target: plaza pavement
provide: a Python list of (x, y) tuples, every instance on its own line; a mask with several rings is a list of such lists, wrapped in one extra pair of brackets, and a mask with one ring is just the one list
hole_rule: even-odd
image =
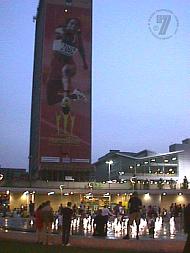
[[(168, 239), (163, 240), (157, 239), (145, 239), (142, 237), (140, 237), (140, 240), (132, 239), (128, 240), (118, 239), (110, 239), (102, 238), (88, 237), (84, 237), (70, 236), (70, 242), (73, 247), (88, 248), (106, 249), (115, 250), (125, 250), (131, 252), (136, 251), (134, 252), (145, 253), (182, 253), (185, 242), (184, 240)], [(34, 242), (35, 244), (36, 238), (35, 233), (25, 232), (0, 230), (0, 240), (14, 240), (28, 242)], [(61, 244), (61, 235), (51, 234), (50, 237), (50, 242), (55, 245)]]

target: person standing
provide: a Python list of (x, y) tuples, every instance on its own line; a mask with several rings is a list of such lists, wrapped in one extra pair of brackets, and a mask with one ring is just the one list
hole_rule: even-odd
[(140, 198), (138, 196), (138, 192), (135, 191), (131, 197), (128, 203), (129, 221), (128, 219), (127, 228), (127, 235), (124, 236), (123, 239), (128, 239), (130, 238), (129, 233), (130, 235), (130, 227), (133, 223), (135, 221), (137, 227), (137, 231), (136, 238), (138, 241), (139, 237), (139, 228), (141, 215), (140, 210), (142, 207), (142, 202)]
[(50, 201), (45, 201), (47, 202), (43, 203), (43, 206), (41, 210), (41, 214), (43, 225), (43, 232), (42, 230), (43, 238), (43, 245), (49, 244), (50, 246), (51, 242), (49, 242), (49, 235), (51, 231), (52, 223), (54, 221), (54, 217), (53, 210), (50, 204)]
[(184, 233), (187, 234), (187, 237), (185, 245), (183, 251), (183, 253), (189, 253), (190, 251), (190, 202), (184, 209)]
[(29, 206), (29, 213), (30, 219), (33, 219), (34, 215), (35, 205), (32, 201), (30, 201)]
[(97, 212), (97, 214), (94, 219), (94, 234), (92, 235), (97, 236), (104, 236), (106, 235), (105, 230), (106, 223), (105, 218), (102, 214), (102, 210), (100, 208)]
[(39, 243), (43, 243), (42, 233), (43, 229), (43, 224), (41, 210), (43, 207), (42, 203), (36, 210), (35, 212), (35, 216), (36, 232), (36, 238), (37, 236), (36, 242)]
[(109, 216), (113, 216), (113, 215), (110, 211), (106, 205), (105, 204), (102, 210), (102, 216), (104, 217), (105, 221), (105, 226), (106, 224), (105, 229), (105, 233), (107, 236), (107, 228), (108, 224)]
[(61, 214), (62, 216), (62, 245), (65, 246), (70, 246), (71, 244), (69, 242), (70, 235), (71, 223), (73, 215), (73, 211), (71, 207), (72, 205), (72, 203), (70, 202), (68, 202), (66, 207), (62, 208)]

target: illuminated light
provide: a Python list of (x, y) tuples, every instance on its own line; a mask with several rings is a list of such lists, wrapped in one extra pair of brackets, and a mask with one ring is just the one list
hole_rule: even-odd
[(168, 182), (167, 180), (167, 184), (170, 184), (169, 180)]
[(156, 160), (155, 159), (151, 159), (151, 162), (155, 162)]
[(165, 159), (164, 162), (167, 163), (168, 163), (168, 159)]
[(33, 220), (29, 220), (31, 221), (29, 222), (32, 227), (34, 225), (34, 221)]
[(140, 165), (140, 163), (138, 163), (137, 166), (138, 168)]
[(67, 13), (68, 11), (68, 9), (63, 9), (65, 10), (63, 11)]
[(165, 192), (163, 192), (162, 195), (165, 196), (168, 194)]
[(173, 169), (169, 169), (169, 171), (173, 171)]
[(127, 194), (128, 193), (124, 193), (125, 197)]
[(10, 192), (8, 189), (6, 192), (7, 196)]
[(119, 192), (117, 195), (118, 196), (120, 196)]
[(106, 161), (105, 163), (110, 165), (114, 163), (113, 162), (111, 159), (110, 161)]
[(140, 184), (142, 182), (138, 180), (138, 184)]
[(4, 176), (2, 175), (4, 174), (0, 174), (0, 182), (2, 180)]
[(173, 174), (176, 172), (172, 171), (172, 175)]
[(145, 201), (150, 200), (150, 198), (151, 198), (149, 193), (145, 193), (144, 198)]
[(24, 195), (28, 195), (29, 193), (29, 191), (26, 191), (22, 194)]
[(173, 157), (172, 160), (173, 161), (177, 160), (177, 158), (175, 157)]
[(53, 190), (52, 192), (48, 192), (48, 196), (51, 195), (55, 194), (55, 192)]
[(60, 190), (63, 190), (64, 186), (65, 185), (61, 185), (59, 186)]
[(145, 161), (144, 164), (148, 164), (148, 161)]
[(153, 181), (150, 181), (151, 184), (153, 184)]
[(163, 171), (160, 171), (160, 174), (163, 174)]
[(134, 166), (129, 166), (130, 169), (134, 168), (132, 167)]
[(108, 193), (106, 193), (102, 196), (105, 197), (109, 197), (111, 195)]
[(178, 195), (181, 196), (184, 194), (181, 192), (179, 192)]
[(149, 172), (150, 173), (152, 173), (151, 169)]
[(70, 194), (68, 193), (64, 193), (65, 196), (68, 196)]
[(70, 192), (71, 195), (75, 194), (73, 193), (75, 192)]
[(157, 184), (157, 182), (154, 182), (154, 184)]

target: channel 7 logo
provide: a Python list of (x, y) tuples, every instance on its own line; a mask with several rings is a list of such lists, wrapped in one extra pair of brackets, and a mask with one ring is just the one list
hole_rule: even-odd
[(162, 10), (158, 10), (153, 13), (150, 17), (148, 21), (148, 25), (149, 29), (153, 36), (159, 39), (168, 39), (174, 36), (178, 30), (179, 22), (177, 18), (173, 13), (172, 11), (163, 9)]

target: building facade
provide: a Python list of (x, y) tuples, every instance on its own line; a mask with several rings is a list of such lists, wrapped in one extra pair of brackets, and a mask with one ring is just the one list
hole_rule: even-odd
[(32, 98), (31, 127), (29, 163), (30, 178), (35, 179), (39, 178), (45, 180), (62, 181), (68, 179), (79, 181), (85, 181), (89, 176), (93, 168), (91, 164), (91, 76), (92, 32), (92, 1), (72, 0), (40, 0), (35, 20), (36, 20), (35, 48), (34, 59), (33, 85)]
[(139, 189), (144, 189), (152, 187), (155, 188), (155, 186), (160, 189), (165, 187), (174, 188), (178, 187), (179, 188), (188, 187), (185, 185), (186, 179), (190, 178), (190, 139), (185, 139), (187, 140), (183, 140), (181, 144), (174, 144), (169, 147), (169, 152), (161, 154), (156, 153), (148, 150), (144, 150), (137, 153), (127, 152), (120, 152), (120, 150), (110, 150), (110, 152), (104, 156), (98, 159), (98, 160), (95, 164), (96, 169), (95, 176), (97, 181), (108, 182), (106, 181), (111, 180), (110, 184), (116, 182), (124, 183), (129, 182), (131, 183), (131, 187), (135, 187)]

